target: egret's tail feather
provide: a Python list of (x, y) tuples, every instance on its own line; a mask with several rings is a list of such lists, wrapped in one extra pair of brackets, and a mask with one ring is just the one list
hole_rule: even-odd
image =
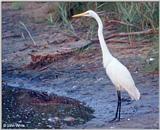
[(135, 87), (132, 87), (134, 88), (130, 91), (128, 91), (128, 93), (132, 99), (133, 100), (139, 100), (140, 98), (140, 94), (139, 90)]

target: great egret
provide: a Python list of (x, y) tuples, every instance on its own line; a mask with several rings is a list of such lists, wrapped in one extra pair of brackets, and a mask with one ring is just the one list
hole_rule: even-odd
[(80, 14), (74, 15), (71, 17), (78, 17), (85, 16), (94, 18), (97, 22), (98, 24), (98, 36), (102, 52), (103, 60), (103, 66), (106, 70), (106, 72), (108, 76), (114, 85), (115, 85), (117, 93), (118, 99), (117, 107), (115, 116), (112, 121), (116, 120), (118, 116), (118, 121), (120, 121), (121, 105), (121, 91), (125, 90), (126, 91), (127, 91), (132, 100), (135, 99), (135, 100), (139, 100), (140, 98), (140, 93), (138, 89), (136, 87), (133, 79), (128, 69), (120, 62), (114, 57), (112, 55), (108, 49), (108, 48), (105, 42), (103, 34), (103, 25), (101, 20), (99, 16), (94, 11), (90, 10), (89, 10), (85, 12)]

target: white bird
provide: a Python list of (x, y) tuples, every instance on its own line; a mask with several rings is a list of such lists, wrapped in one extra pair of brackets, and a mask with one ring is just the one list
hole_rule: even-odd
[(89, 10), (85, 12), (80, 14), (74, 15), (71, 17), (78, 17), (82, 16), (91, 17), (93, 18), (97, 21), (98, 25), (98, 36), (102, 52), (103, 62), (103, 66), (105, 69), (108, 76), (114, 85), (115, 85), (117, 93), (118, 98), (118, 102), (117, 107), (116, 114), (112, 121), (116, 120), (118, 116), (118, 121), (120, 121), (121, 105), (121, 91), (127, 91), (132, 100), (139, 100), (140, 98), (140, 93), (138, 89), (136, 87), (133, 79), (129, 71), (119, 60), (114, 57), (113, 57), (108, 48), (105, 42), (103, 34), (103, 25), (101, 20), (97, 13), (91, 10)]

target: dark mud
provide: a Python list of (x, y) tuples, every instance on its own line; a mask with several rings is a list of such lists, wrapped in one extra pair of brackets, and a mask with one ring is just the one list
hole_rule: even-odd
[[(20, 11), (13, 11), (3, 7), (2, 14), (2, 33), (3, 37), (2, 42), (2, 78), (3, 84), (2, 88), (3, 102), (2, 124), (3, 128), (15, 128), (94, 128), (159, 128), (159, 107), (158, 103), (159, 95), (158, 74), (147, 74), (142, 71), (143, 66), (142, 61), (144, 59), (152, 44), (148, 44), (140, 48), (129, 48), (127, 44), (123, 45), (118, 44), (116, 45), (108, 44), (109, 48), (115, 57), (116, 57), (128, 67), (132, 75), (137, 87), (141, 93), (141, 99), (138, 101), (132, 101), (126, 92), (122, 93), (123, 100), (122, 105), (122, 118), (120, 122), (108, 123), (114, 116), (117, 104), (117, 100), (115, 88), (107, 76), (102, 66), (101, 50), (99, 44), (93, 44), (83, 48), (86, 45), (87, 41), (81, 41), (77, 42), (73, 37), (67, 36), (61, 33), (54, 32), (56, 28), (51, 28), (46, 24), (36, 24), (32, 23), (31, 26), (29, 20), (27, 25), (30, 25), (33, 36), (38, 44), (38, 47), (28, 46), (33, 44), (29, 38), (23, 39), (19, 30), (17, 21), (21, 18), (25, 18)], [(41, 55), (45, 58), (44, 53), (54, 55), (58, 49), (62, 54), (61, 60), (52, 61), (42, 65), (41, 62), (34, 62), (30, 55)], [(65, 58), (68, 53), (62, 49), (64, 45), (68, 47), (67, 52), (73, 52)], [(55, 42), (46, 45), (48, 39)], [(60, 36), (65, 39), (57, 39), (55, 40), (56, 36)]]
[[(54, 73), (54, 71), (46, 72), (42, 74), (36, 75), (32, 70), (32, 75), (24, 74), (11, 74), (11, 72), (7, 78), (4, 74), (3, 81), (5, 82), (10, 86), (14, 87), (23, 88), (40, 91), (41, 92), (45, 92), (49, 94), (54, 93), (63, 96), (70, 97), (85, 103), (94, 110), (94, 118), (88, 122), (82, 125), (77, 125), (73, 127), (69, 126), (61, 127), (64, 128), (158, 128), (158, 90), (157, 92), (158, 86), (158, 77), (148, 76), (143, 76), (139, 74), (134, 74), (133, 76), (135, 80), (136, 84), (140, 90), (141, 94), (141, 100), (137, 101), (131, 101), (127, 94), (125, 93), (122, 94), (123, 98), (122, 109), (122, 118), (121, 122), (113, 123), (108, 123), (114, 116), (115, 112), (117, 99), (116, 98), (116, 93), (114, 87), (105, 74), (103, 68), (99, 68), (95, 71), (89, 72), (84, 71), (82, 67), (76, 66), (70, 68), (65, 70), (61, 69), (61, 73)], [(50, 114), (49, 110), (45, 112)], [(46, 109), (50, 109), (47, 105)]]
[(73, 126), (79, 124), (83, 124), (88, 121), (95, 117), (91, 114), (95, 111), (89, 108), (84, 106), (84, 103), (78, 101), (70, 98), (65, 97), (61, 97), (54, 94), (49, 94), (45, 92), (41, 92), (25, 89), (12, 87), (10, 86), (3, 86), (2, 94), (2, 106), (3, 120), (2, 125), (3, 123), (3, 128), (27, 128), (31, 129), (36, 128), (61, 128), (66, 126), (64, 125)]

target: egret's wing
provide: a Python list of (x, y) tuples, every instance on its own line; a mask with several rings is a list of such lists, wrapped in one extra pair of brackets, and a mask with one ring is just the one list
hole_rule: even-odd
[(116, 59), (114, 59), (107, 67), (107, 73), (109, 77), (113, 83), (116, 87), (118, 89), (122, 90), (122, 89), (126, 90), (131, 97), (133, 99), (138, 100), (140, 98), (140, 94), (138, 89), (136, 87), (132, 77), (130, 73), (127, 68)]

